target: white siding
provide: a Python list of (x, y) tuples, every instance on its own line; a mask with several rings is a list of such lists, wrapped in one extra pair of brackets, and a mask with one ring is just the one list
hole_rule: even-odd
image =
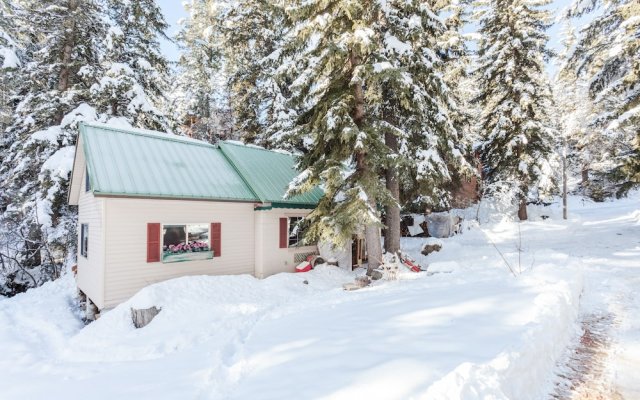
[[(254, 213), (252, 203), (243, 203), (150, 199), (107, 198), (106, 253), (105, 307), (112, 307), (125, 300), (147, 285), (172, 278), (189, 275), (255, 274)], [(167, 263), (158, 262), (146, 263), (147, 237), (147, 223), (177, 224), (188, 223), (212, 223), (221, 222), (221, 256), (208, 260)]]
[(279, 219), (285, 217), (305, 217), (311, 210), (299, 209), (279, 209), (275, 208), (270, 210), (255, 211), (256, 245), (256, 277), (263, 278), (281, 272), (295, 272), (296, 263), (293, 259), (297, 253), (309, 253), (317, 251), (317, 246), (311, 246), (287, 248), (283, 249), (279, 248)]
[[(103, 243), (104, 238), (103, 231), (104, 199), (94, 197), (90, 192), (85, 192), (85, 180), (86, 168), (83, 166), (78, 205), (78, 245), (77, 264), (78, 266), (76, 278), (78, 287), (100, 308), (104, 308), (104, 248)], [(88, 250), (87, 257), (80, 255), (80, 226), (85, 223), (89, 224), (88, 239)]]

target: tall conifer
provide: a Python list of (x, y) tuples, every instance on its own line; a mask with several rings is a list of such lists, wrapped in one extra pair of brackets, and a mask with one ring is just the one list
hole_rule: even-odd
[(503, 190), (517, 202), (519, 220), (527, 219), (527, 201), (554, 190), (556, 185), (553, 176), (553, 165), (556, 131), (553, 119), (553, 104), (551, 90), (545, 71), (544, 59), (548, 54), (546, 47), (548, 38), (545, 32), (550, 22), (550, 13), (542, 7), (550, 1), (530, 0), (490, 0), (480, 21), (482, 38), (480, 42), (477, 75), (479, 86), (478, 99), (481, 103), (480, 130), (482, 136), (481, 153), (485, 176), (493, 191)]

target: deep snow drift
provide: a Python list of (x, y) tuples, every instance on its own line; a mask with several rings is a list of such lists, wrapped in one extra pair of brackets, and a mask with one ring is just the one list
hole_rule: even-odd
[[(0, 383), (3, 399), (147, 399), (354, 399), (544, 399), (555, 388), (557, 367), (566, 349), (580, 334), (577, 319), (590, 307), (608, 307), (606, 293), (637, 286), (640, 269), (640, 214), (637, 196), (631, 199), (595, 205), (572, 198), (570, 221), (561, 221), (557, 209), (545, 210), (551, 220), (520, 223), (504, 222), (473, 226), (462, 235), (443, 240), (443, 251), (424, 257), (418, 253), (425, 239), (404, 239), (403, 247), (423, 264), (429, 264), (429, 273), (404, 273), (398, 281), (383, 281), (356, 292), (344, 292), (340, 285), (353, 280), (354, 274), (324, 266), (304, 274), (280, 274), (261, 281), (248, 276), (188, 277), (153, 285), (85, 328), (80, 321), (70, 276), (10, 299), (0, 300)], [(632, 291), (618, 304), (623, 321), (610, 364), (611, 375), (625, 393), (632, 393), (637, 366), (638, 302)], [(162, 306), (162, 311), (150, 325), (136, 331), (130, 321), (129, 307)], [(499, 249), (518, 276), (514, 277), (493, 244)], [(628, 358), (614, 356), (622, 351)]]

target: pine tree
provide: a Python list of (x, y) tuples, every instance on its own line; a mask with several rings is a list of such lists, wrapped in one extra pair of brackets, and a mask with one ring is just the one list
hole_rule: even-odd
[(11, 124), (6, 133), (8, 147), (0, 169), (0, 180), (3, 191), (0, 221), (1, 232), (6, 233), (1, 239), (4, 265), (16, 270), (12, 278), (32, 286), (59, 275), (60, 264), (75, 246), (75, 211), (66, 206), (66, 195), (75, 142), (77, 120), (96, 118), (95, 110), (86, 103), (90, 97), (89, 89), (91, 82), (87, 80), (84, 72), (98, 64), (98, 41), (105, 35), (99, 3), (91, 0), (62, 0), (26, 1), (25, 19), (20, 21), (30, 33), (29, 61), (19, 70), (20, 100), (15, 109)]
[(477, 72), (480, 94), (477, 99), (482, 105), (479, 128), (483, 137), (483, 142), (480, 149), (485, 176), (493, 191), (506, 190), (511, 198), (515, 197), (518, 205), (518, 216), (521, 221), (527, 219), (526, 205), (529, 197), (538, 197), (553, 190), (556, 185), (552, 175), (554, 168), (552, 164), (556, 132), (552, 118), (553, 105), (551, 91), (545, 72), (544, 59), (548, 52), (546, 48), (547, 37), (545, 33), (550, 19), (549, 12), (541, 8), (549, 1), (527, 0), (491, 0), (480, 21), (482, 38), (479, 49), (479, 64)]
[(578, 168), (582, 178), (580, 187), (584, 191), (588, 191), (589, 181), (589, 170), (602, 151), (605, 146), (601, 139), (603, 137), (588, 125), (589, 116), (593, 113), (593, 104), (588, 97), (588, 83), (581, 77), (575, 75), (568, 67), (568, 62), (575, 48), (578, 38), (574, 28), (569, 24), (565, 22), (565, 26), (562, 32), (563, 37), (562, 42), (563, 48), (557, 59), (559, 70), (554, 79), (554, 96), (560, 118), (561, 136), (564, 146), (565, 155), (570, 166), (574, 166)]
[(295, 130), (281, 133), (280, 139), (288, 141), (306, 152), (300, 163), (304, 171), (294, 183), (292, 193), (303, 191), (317, 184), (323, 184), (325, 196), (309, 217), (312, 224), (309, 232), (310, 238), (344, 243), (364, 225), (370, 270), (381, 262), (379, 206), (400, 200), (386, 188), (380, 174), (391, 169), (410, 171), (427, 190), (423, 198), (437, 197), (439, 184), (451, 178), (447, 161), (463, 159), (453, 140), (456, 132), (449, 115), (450, 97), (439, 70), (441, 59), (437, 52), (436, 39), (446, 29), (430, 8), (417, 1), (391, 1), (385, 2), (337, 1), (294, 2), (288, 9), (293, 23), (284, 52), (293, 56), (282, 68), (286, 81), (290, 82), (291, 104), (296, 110)]
[[(20, 44), (21, 36), (21, 26), (18, 22), (21, 16), (22, 11), (17, 4), (8, 0), (0, 0), (0, 131), (4, 131), (10, 119), (11, 109), (11, 100), (15, 91), (15, 73), (22, 63), (20, 59), (21, 47), (24, 47)], [(2, 148), (2, 143), (0, 140), (0, 151)], [(3, 159), (0, 153), (0, 161)]]
[(168, 26), (158, 5), (153, 0), (108, 0), (107, 4), (110, 23), (106, 36), (106, 51), (101, 60), (100, 71), (91, 71), (88, 67), (86, 72), (99, 76), (99, 80), (91, 89), (94, 101), (98, 107), (98, 111), (112, 118), (123, 118), (131, 125), (144, 128), (166, 130), (168, 126), (167, 118), (161, 108), (168, 85), (168, 62), (161, 53), (158, 37), (163, 35)]
[(638, 135), (640, 128), (640, 4), (634, 0), (609, 1), (601, 0), (579, 1), (575, 2), (568, 15), (577, 17), (600, 8), (600, 15), (595, 16), (583, 31), (574, 51), (567, 61), (564, 72), (589, 82), (588, 90), (594, 109), (594, 116), (589, 122), (590, 128), (598, 132), (597, 139), (598, 147), (605, 150), (600, 157), (593, 162), (591, 166), (603, 194), (612, 193), (621, 195), (640, 182), (640, 139)]
[(181, 24), (181, 29), (176, 38), (181, 50), (173, 93), (174, 117), (178, 124), (176, 129), (187, 135), (211, 142), (224, 138), (233, 138), (233, 123), (228, 104), (228, 95), (224, 89), (226, 84), (222, 69), (223, 45), (220, 23), (215, 17), (219, 11), (210, 0), (193, 0), (185, 5), (189, 15)]
[(18, 12), (16, 4), (8, 0), (0, 0), (0, 67), (2, 70), (13, 69), (20, 65), (20, 61), (17, 53), (20, 46), (17, 41), (17, 32), (19, 28), (16, 24), (16, 19)]
[(232, 3), (226, 8), (219, 7), (217, 17), (223, 39), (225, 60), (224, 71), (228, 78), (228, 90), (236, 128), (241, 134), (244, 140), (268, 147), (274, 146), (269, 139), (272, 132), (278, 129), (278, 112), (287, 112), (282, 105), (284, 85), (280, 84), (275, 80), (276, 70), (282, 62), (281, 43), (286, 34), (288, 22), (284, 7), (280, 3), (267, 0), (245, 0), (240, 2)]

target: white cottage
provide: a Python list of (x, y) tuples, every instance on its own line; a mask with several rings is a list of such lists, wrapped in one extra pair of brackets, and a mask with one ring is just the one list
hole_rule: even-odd
[(284, 271), (293, 272), (297, 264), (309, 255), (317, 252), (317, 246), (299, 246), (300, 234), (295, 227), (297, 222), (314, 208), (322, 194), (320, 189), (284, 200), (284, 194), (289, 183), (296, 174), (294, 156), (228, 142), (213, 145), (188, 138), (152, 131), (116, 128), (101, 124), (82, 124), (77, 142), (68, 202), (78, 206), (78, 241), (77, 286), (98, 309), (110, 308), (127, 299), (143, 287), (156, 282), (187, 275), (251, 274), (260, 278)]

